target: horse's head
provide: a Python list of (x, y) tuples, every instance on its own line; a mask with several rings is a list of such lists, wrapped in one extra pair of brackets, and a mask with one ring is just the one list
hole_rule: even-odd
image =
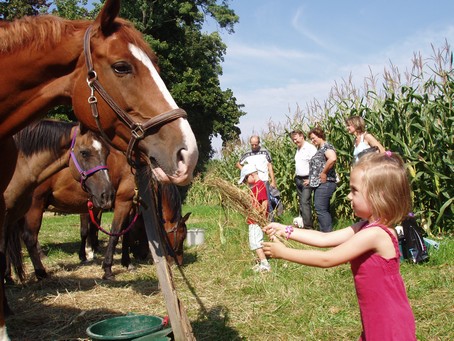
[(74, 178), (81, 183), (82, 188), (89, 193), (95, 206), (103, 209), (107, 209), (111, 208), (114, 199), (115, 191), (110, 180), (106, 164), (109, 148), (101, 138), (91, 131), (81, 126), (75, 126), (74, 130), (70, 153), (69, 167)]
[(183, 259), (184, 241), (187, 235), (187, 229), (186, 222), (192, 212), (188, 212), (185, 216), (176, 218), (176, 221), (164, 221), (163, 223), (169, 250), (168, 251), (169, 256), (168, 259), (169, 263), (173, 263), (174, 260), (179, 265), (183, 265)]
[[(163, 221), (164, 244), (167, 252), (167, 260), (169, 264), (177, 263), (179, 265), (183, 265), (183, 259), (184, 241), (187, 235), (187, 229), (186, 222), (191, 213), (189, 212), (183, 218), (181, 216), (174, 221)], [(132, 228), (125, 234), (124, 238), (128, 238), (128, 240), (130, 251), (136, 259), (145, 260), (150, 251), (144, 223), (141, 215)]]
[(198, 156), (196, 141), (186, 117), (186, 113), (178, 107), (159, 75), (156, 56), (137, 30), (124, 20), (117, 18), (120, 4), (118, 0), (107, 0), (101, 12), (86, 33), (84, 48), (85, 52), (79, 61), (76, 73), (76, 81), (73, 91), (73, 107), (78, 119), (91, 129), (99, 131), (109, 139), (115, 147), (126, 152), (129, 159), (138, 158), (151, 164), (155, 174), (161, 182), (170, 182), (180, 185), (188, 184), (191, 180)]

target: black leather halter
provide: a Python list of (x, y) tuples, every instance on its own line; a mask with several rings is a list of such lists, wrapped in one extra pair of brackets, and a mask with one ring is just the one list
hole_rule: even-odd
[(91, 91), (88, 101), (91, 107), (92, 114), (99, 130), (104, 139), (112, 145), (112, 141), (108, 137), (101, 125), (99, 118), (99, 114), (97, 106), (97, 99), (94, 94), (96, 90), (107, 104), (108, 104), (118, 117), (131, 131), (131, 136), (126, 153), (126, 156), (129, 164), (134, 167), (138, 164), (132, 158), (132, 154), (138, 142), (146, 136), (148, 130), (152, 128), (164, 125), (179, 118), (187, 118), (187, 114), (182, 108), (177, 108), (160, 114), (143, 123), (137, 122), (131, 119), (127, 113), (123, 109), (119, 107), (109, 94), (105, 90), (98, 80), (97, 74), (93, 66), (90, 43), (92, 26), (89, 26), (85, 32), (84, 43), (84, 51), (87, 69), (87, 83)]

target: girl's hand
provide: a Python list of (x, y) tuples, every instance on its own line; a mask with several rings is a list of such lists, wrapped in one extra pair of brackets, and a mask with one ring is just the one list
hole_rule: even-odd
[(266, 226), (262, 229), (264, 233), (266, 233), (271, 240), (273, 240), (273, 238), (272, 237), (276, 235), (276, 236), (281, 237), (285, 235), (285, 228), (286, 226), (279, 223), (273, 222)]
[(286, 247), (283, 243), (276, 239), (275, 238), (273, 242), (263, 242), (262, 245), (263, 250), (266, 256), (270, 258), (282, 258), (282, 255)]

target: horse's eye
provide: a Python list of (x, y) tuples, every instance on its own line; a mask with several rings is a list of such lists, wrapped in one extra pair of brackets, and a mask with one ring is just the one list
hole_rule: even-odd
[(128, 74), (132, 72), (132, 68), (131, 65), (125, 62), (118, 62), (112, 65), (112, 70), (113, 68), (114, 72), (120, 75)]
[(83, 158), (88, 158), (90, 156), (90, 152), (87, 150), (81, 150), (80, 153)]

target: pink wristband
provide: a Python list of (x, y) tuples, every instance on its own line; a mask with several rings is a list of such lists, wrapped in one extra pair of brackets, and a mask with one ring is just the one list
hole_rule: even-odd
[(290, 225), (288, 225), (287, 227), (286, 225), (285, 232), (287, 235), (286, 234), (286, 239), (288, 240), (291, 234), (294, 230), (292, 226)]

